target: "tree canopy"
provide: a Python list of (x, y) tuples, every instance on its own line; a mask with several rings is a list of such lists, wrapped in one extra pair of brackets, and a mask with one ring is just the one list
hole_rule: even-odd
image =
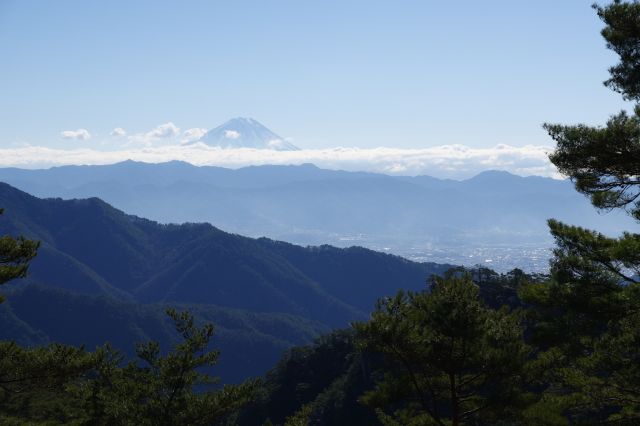
[(369, 322), (355, 324), (363, 349), (382, 353), (395, 364), (377, 384), (375, 389), (365, 394), (363, 401), (379, 409), (381, 419), (388, 424), (425, 424), (444, 425), (475, 424), (478, 418), (489, 419), (508, 418), (510, 413), (524, 396), (522, 373), (529, 351), (523, 339), (519, 316), (506, 309), (490, 309), (480, 299), (478, 287), (467, 273), (460, 276), (451, 273), (447, 278), (434, 277), (429, 291), (403, 293), (380, 301)]
[[(573, 179), (577, 190), (590, 196), (593, 204), (601, 209), (627, 208), (636, 219), (640, 220), (640, 119), (640, 108), (637, 104), (632, 114), (624, 111), (612, 116), (604, 127), (594, 127), (581, 124), (577, 125), (545, 124), (545, 128), (557, 143), (557, 147), (550, 157), (551, 161), (558, 167), (559, 171)], [(640, 5), (637, 1), (627, 2), (617, 0), (606, 6), (594, 6), (599, 16), (605, 24), (602, 34), (607, 43), (607, 47), (619, 55), (619, 62), (609, 69), (611, 77), (604, 84), (622, 94), (623, 98), (636, 103), (640, 102), (640, 27)]]
[[(545, 360), (546, 401), (553, 401), (557, 410), (573, 423), (617, 422), (623, 424), (636, 424), (640, 419), (640, 354), (638, 327), (640, 317), (640, 234), (626, 231), (621, 237), (609, 237), (593, 231), (549, 220), (550, 231), (557, 243), (551, 266), (552, 277), (549, 282), (523, 288), (522, 297), (533, 305), (534, 337), (541, 350), (538, 359)], [(558, 145), (550, 158), (560, 171), (574, 181), (577, 190), (589, 196), (595, 208), (607, 210), (623, 209), (640, 222), (640, 92), (640, 3), (616, 1), (606, 6), (594, 6), (605, 25), (602, 34), (609, 48), (619, 55), (619, 63), (610, 68), (610, 77), (604, 84), (636, 104), (632, 112), (622, 111), (612, 116), (604, 126), (546, 124), (545, 128)]]
[[(240, 385), (217, 387), (217, 380), (206, 371), (217, 363), (219, 352), (208, 349), (215, 328), (209, 323), (198, 328), (191, 313), (169, 309), (166, 314), (173, 320), (176, 330), (182, 339), (173, 350), (162, 356), (158, 342), (140, 343), (137, 348), (138, 359), (124, 364), (123, 356), (106, 344), (92, 352), (76, 347), (55, 343), (33, 348), (22, 347), (11, 341), (0, 341), (0, 421), (4, 424), (25, 424), (184, 425), (208, 425), (221, 420), (231, 412), (247, 402), (253, 394), (255, 382), (248, 381)], [(39, 243), (20, 237), (2, 236), (0, 240), (0, 284), (26, 276), (30, 260), (36, 255)]]
[[(15, 238), (7, 235), (0, 237), (0, 286), (14, 279), (25, 277), (27, 273), (29, 262), (36, 256), (39, 242), (28, 240), (23, 237)], [(0, 294), (0, 303), (4, 302), (4, 297)], [(4, 210), (0, 208), (0, 216)]]

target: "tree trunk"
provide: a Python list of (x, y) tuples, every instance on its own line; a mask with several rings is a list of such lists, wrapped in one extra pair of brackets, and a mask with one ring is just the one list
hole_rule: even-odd
[(449, 374), (450, 388), (451, 399), (452, 409), (452, 426), (459, 426), (459, 403), (457, 394), (456, 390), (455, 375), (452, 373)]

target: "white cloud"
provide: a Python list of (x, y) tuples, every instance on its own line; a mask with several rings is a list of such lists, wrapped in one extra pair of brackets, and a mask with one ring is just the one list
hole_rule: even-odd
[(378, 172), (390, 174), (413, 175), (428, 175), (444, 178), (468, 178), (484, 170), (493, 169), (504, 170), (521, 175), (536, 175), (559, 177), (558, 173), (547, 157), (551, 147), (529, 145), (521, 147), (502, 145), (489, 148), (474, 148), (462, 145), (446, 145), (420, 149), (403, 149), (382, 147), (369, 149), (341, 147), (327, 149), (288, 151), (265, 150), (245, 148), (227, 149), (207, 146), (201, 142), (189, 145), (172, 145), (124, 149), (117, 151), (101, 151), (89, 149), (64, 150), (33, 146), (0, 149), (0, 167), (11, 166), (33, 168), (70, 164), (108, 164), (129, 159), (153, 163), (174, 160), (181, 160), (197, 165), (212, 165), (235, 168), (249, 165), (313, 163), (322, 168)]
[(237, 139), (241, 136), (240, 132), (233, 130), (225, 130), (224, 134), (225, 138), (232, 139)]
[(167, 122), (169, 123), (162, 124), (158, 126), (154, 129), (147, 133), (146, 132), (146, 137), (159, 139), (175, 137), (179, 134), (180, 129), (171, 122)]
[(187, 143), (196, 141), (200, 139), (207, 133), (207, 129), (201, 128), (194, 128), (183, 131), (183, 136), (181, 140), (181, 143)]
[(91, 139), (91, 135), (87, 129), (80, 128), (82, 129), (73, 130), (69, 130), (63, 131), (59, 134), (65, 139), (81, 140), (84, 141)]
[(154, 141), (161, 139), (167, 139), (175, 137), (179, 134), (180, 130), (173, 122), (167, 122), (156, 127), (148, 132), (135, 134), (129, 137), (129, 143), (135, 145), (142, 145), (150, 147)]
[(268, 141), (267, 145), (271, 148), (273, 148), (275, 149), (283, 146), (284, 145), (284, 141), (280, 139), (275, 139)]
[(117, 137), (121, 137), (126, 136), (126, 130), (120, 127), (116, 127), (118, 128), (114, 128), (110, 133), (110, 136)]

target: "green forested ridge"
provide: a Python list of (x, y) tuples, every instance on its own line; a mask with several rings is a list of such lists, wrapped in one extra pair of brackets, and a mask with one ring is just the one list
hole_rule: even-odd
[(23, 287), (12, 292), (7, 302), (0, 307), (0, 316), (2, 323), (2, 338), (14, 340), (21, 344), (32, 345), (56, 342), (93, 348), (107, 342), (130, 357), (135, 354), (134, 342), (154, 340), (170, 346), (180, 340), (164, 311), (170, 306), (191, 312), (200, 322), (210, 322), (216, 324), (216, 347), (221, 350), (220, 361), (226, 367), (215, 371), (226, 382), (238, 382), (248, 377), (260, 375), (277, 361), (282, 351), (293, 345), (305, 344), (328, 329), (325, 325), (288, 314), (268, 313), (258, 313), (209, 305), (183, 304), (140, 304), (133, 302), (115, 300), (104, 296), (91, 296), (71, 293), (67, 291), (38, 285), (28, 285), (16, 284)]
[[(0, 412), (3, 422), (14, 423), (47, 421), (52, 423), (159, 424), (152, 414), (166, 403), (161, 390), (157, 399), (148, 401), (145, 396), (154, 389), (152, 371), (135, 364), (121, 365), (136, 354), (151, 366), (160, 361), (157, 342), (139, 347), (133, 353), (132, 342), (159, 341), (181, 347), (180, 338), (163, 314), (165, 307), (160, 303), (140, 304), (134, 301), (135, 295), (113, 286), (118, 291), (85, 292), (64, 286), (44, 285), (39, 279), (17, 281), (9, 290), (9, 301), (0, 307), (4, 338), (20, 342), (25, 347), (9, 341), (2, 345), (2, 368), (6, 374)], [(228, 355), (220, 357), (226, 368), (212, 371), (234, 381), (256, 374), (276, 361), (275, 355), (294, 344), (299, 344), (326, 330), (326, 325), (284, 313), (252, 312), (206, 304), (188, 304), (173, 302), (180, 309), (189, 309), (199, 322), (214, 321), (218, 326), (215, 340)], [(370, 270), (379, 274), (378, 280), (389, 279), (394, 270), (393, 263), (424, 274), (424, 266), (391, 256), (382, 255), (361, 249), (337, 250), (327, 246), (314, 249), (304, 249), (260, 239), (259, 243), (277, 255), (293, 250), (292, 264), (300, 263), (303, 271), (308, 274), (330, 262), (346, 274), (341, 285), (358, 278), (347, 265), (352, 258), (355, 269), (366, 267), (368, 255), (371, 259)], [(40, 210), (35, 210), (33, 216), (23, 209), (24, 221), (12, 218), (13, 233), (34, 229), (54, 243), (56, 234), (68, 234), (77, 225), (67, 222), (61, 214), (51, 229), (44, 228)], [(209, 424), (209, 420), (196, 420), (198, 404), (187, 392), (174, 417), (163, 415), (168, 424)], [(246, 395), (252, 384), (214, 396), (210, 404), (221, 404), (225, 411), (243, 400), (238, 395)], [(36, 243), (7, 236), (6, 241), (20, 241), (32, 250), (28, 256), (7, 260), (16, 271), (10, 278), (23, 278), (28, 261), (33, 258)], [(8, 193), (18, 200), (35, 201), (30, 196), (10, 189)], [(322, 253), (322, 258), (314, 262), (304, 258), (305, 252)], [(345, 252), (349, 260), (331, 259), (337, 253)], [(322, 384), (311, 384), (311, 393), (323, 389)], [(101, 211), (111, 212), (109, 207), (95, 200)], [(91, 201), (75, 201), (70, 204), (91, 205)], [(345, 290), (333, 287), (330, 291), (345, 295)], [(84, 265), (87, 276), (98, 275)], [(74, 243), (70, 238), (63, 241), (67, 248)], [(109, 238), (102, 228), (96, 234)], [(155, 225), (139, 219), (126, 217), (134, 221)], [(125, 352), (114, 352), (111, 347), (122, 348)], [(19, 383), (19, 388), (6, 387), (12, 383)], [(108, 226), (104, 218), (97, 227)], [(362, 293), (366, 286), (358, 285), (357, 291)], [(384, 292), (394, 288), (385, 283)], [(116, 211), (116, 220), (125, 216)], [(111, 235), (123, 231), (115, 227)], [(334, 366), (328, 366), (329, 379)], [(158, 386), (174, 385), (160, 381)], [(44, 247), (54, 248), (45, 240)], [(317, 274), (328, 280), (327, 273)], [(162, 373), (158, 380), (168, 380)], [(340, 387), (334, 384), (334, 390), (341, 392)], [(100, 346), (106, 341), (111, 343), (107, 346)]]
[[(87, 352), (83, 346), (72, 346), (54, 343), (32, 347), (19, 346), (15, 341), (0, 341), (0, 423), (20, 425), (26, 424), (159, 425), (200, 424), (205, 425), (221, 421), (252, 398), (256, 382), (248, 381), (240, 385), (216, 386), (219, 380), (206, 372), (218, 362), (219, 352), (209, 348), (214, 332), (213, 324), (199, 326), (191, 313), (167, 309), (166, 313), (172, 321), (180, 339), (169, 352), (161, 352), (161, 345), (156, 341), (139, 342), (135, 348), (136, 359), (125, 362), (125, 356), (107, 344)], [(0, 269), (3, 283), (25, 277), (30, 262), (37, 253), (38, 243), (21, 237), (3, 236), (0, 245)], [(45, 311), (49, 304), (42, 304)]]
[(215, 305), (261, 312), (279, 312), (302, 316), (332, 326), (344, 326), (351, 320), (364, 318), (378, 297), (392, 293), (400, 287), (419, 288), (429, 274), (442, 272), (448, 268), (443, 265), (410, 262), (396, 256), (386, 255), (363, 249), (351, 249), (300, 247), (264, 239), (257, 240), (226, 233), (206, 224), (163, 225), (125, 214), (96, 199), (79, 200), (39, 199), (0, 183), (0, 203), (8, 211), (0, 224), (0, 234), (23, 235), (42, 242), (39, 255), (32, 263), (29, 280), (82, 293), (147, 302), (194, 303)]
[(363, 249), (306, 248), (264, 239), (256, 240), (226, 233), (206, 224), (164, 225), (127, 215), (96, 199), (63, 201), (39, 199), (0, 183), (0, 204), (8, 207), (0, 222), (0, 234), (23, 235), (41, 242), (38, 256), (31, 262), (29, 276), (20, 284), (3, 286), (7, 292), (17, 292), (0, 311), (0, 338), (12, 338), (24, 343), (55, 341), (92, 347), (109, 341), (128, 354), (133, 354), (132, 342), (149, 338), (171, 345), (177, 339), (162, 313), (166, 306), (176, 306), (192, 311), (196, 317), (217, 324), (221, 358), (227, 367), (219, 375), (226, 381), (237, 381), (266, 371), (287, 347), (310, 342), (312, 338), (334, 326), (345, 326), (352, 320), (365, 318), (379, 294), (392, 294), (400, 287), (419, 288), (429, 274), (446, 270), (444, 265), (421, 264)]

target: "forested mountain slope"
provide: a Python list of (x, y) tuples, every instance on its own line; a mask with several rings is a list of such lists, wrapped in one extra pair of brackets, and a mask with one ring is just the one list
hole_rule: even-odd
[[(218, 324), (222, 348), (235, 360), (231, 367), (233, 379), (245, 377), (253, 371), (257, 374), (272, 365), (284, 348), (307, 342), (319, 333), (333, 327), (345, 326), (351, 321), (366, 318), (378, 297), (392, 294), (399, 288), (422, 288), (428, 275), (443, 272), (448, 266), (410, 262), (405, 259), (360, 248), (302, 247), (265, 239), (252, 239), (224, 232), (208, 224), (164, 225), (124, 213), (96, 198), (80, 200), (39, 199), (5, 184), (0, 184), (0, 205), (6, 210), (0, 221), (0, 235), (22, 235), (42, 242), (38, 256), (32, 261), (28, 278), (7, 286), (10, 297), (3, 309), (0, 338), (15, 338), (29, 344), (51, 340), (93, 346), (108, 340), (131, 351), (134, 341), (151, 338), (166, 342), (172, 339), (162, 312), (166, 306), (181, 306), (193, 311), (197, 317)], [(236, 375), (239, 362), (246, 373)]]

